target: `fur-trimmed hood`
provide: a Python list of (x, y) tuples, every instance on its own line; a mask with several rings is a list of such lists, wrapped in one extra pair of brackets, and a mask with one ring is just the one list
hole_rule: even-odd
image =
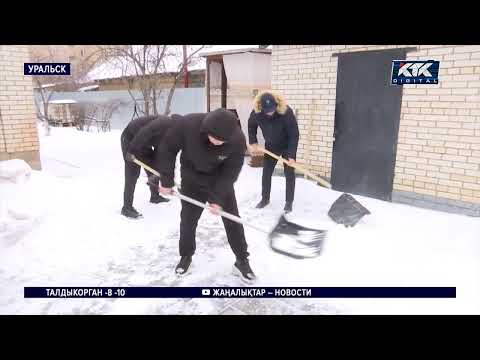
[(284, 98), (280, 95), (271, 91), (267, 90), (268, 91), (263, 91), (257, 94), (253, 102), (253, 108), (256, 114), (261, 112), (261, 102), (260, 100), (262, 95), (266, 93), (270, 93), (274, 97), (277, 104), (276, 112), (282, 115), (286, 114), (287, 108), (287, 104)]

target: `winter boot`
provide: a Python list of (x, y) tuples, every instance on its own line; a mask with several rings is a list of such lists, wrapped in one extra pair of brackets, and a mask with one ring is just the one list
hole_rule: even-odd
[(177, 275), (181, 276), (185, 275), (188, 271), (192, 261), (192, 257), (190, 256), (182, 256), (180, 261), (177, 266), (176, 265), (175, 271)]
[(262, 199), (256, 206), (257, 209), (261, 209), (263, 208), (269, 204), (269, 200), (265, 199)]
[(251, 284), (255, 282), (256, 278), (256, 276), (250, 267), (248, 259), (238, 259), (238, 257), (233, 267), (234, 273), (234, 274), (240, 277), (242, 281), (248, 284)]
[(285, 205), (284, 210), (285, 214), (286, 214), (292, 211), (292, 204), (291, 202), (287, 202)]
[(131, 207), (126, 207), (124, 206), (121, 211), (121, 214), (125, 216), (126, 217), (135, 219), (142, 218), (143, 216), (142, 214), (138, 212), (135, 208)]

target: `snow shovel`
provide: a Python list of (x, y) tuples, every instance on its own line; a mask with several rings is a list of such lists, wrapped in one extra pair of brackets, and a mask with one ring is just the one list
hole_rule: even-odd
[[(263, 229), (245, 221), (239, 217), (220, 210), (219, 215), (237, 223), (248, 226), (260, 232), (267, 234), (271, 249), (276, 252), (294, 258), (300, 259), (317, 257), (321, 252), (323, 243), (327, 234), (327, 230), (322, 230), (309, 228), (290, 222), (282, 215), (274, 228), (270, 231)], [(173, 195), (184, 201), (208, 210), (208, 205), (182, 194), (178, 191), (174, 190)], [(134, 157), (133, 162), (154, 174), (160, 176), (158, 172)]]
[[(364, 216), (370, 214), (370, 211), (363, 206), (352, 196), (350, 194), (344, 193), (333, 203), (328, 213), (329, 217), (338, 224), (342, 224), (346, 227), (353, 227)], [(327, 188), (332, 188), (331, 184), (317, 176), (313, 174), (309, 171), (296, 163), (291, 164), (281, 157), (259, 146), (258, 147), (259, 150), (283, 163), (296, 169), (303, 173)]]

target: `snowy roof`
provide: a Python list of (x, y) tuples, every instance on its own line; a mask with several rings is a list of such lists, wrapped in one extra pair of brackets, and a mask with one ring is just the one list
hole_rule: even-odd
[(78, 89), (78, 91), (82, 92), (92, 90), (99, 88), (99, 85), (92, 85), (90, 86), (86, 86)]
[[(85, 82), (98, 80), (111, 79), (129, 76), (135, 76), (140, 74), (140, 73), (132, 62), (123, 57), (115, 57), (106, 61), (92, 69), (83, 80)], [(146, 74), (161, 73), (175, 73), (179, 71), (183, 61), (182, 46), (171, 46), (168, 53), (163, 58), (163, 60), (159, 70), (155, 71), (154, 66), (155, 55), (153, 49), (151, 54), (146, 53)], [(189, 71), (194, 70), (203, 70), (206, 68), (205, 64), (205, 60), (196, 54), (192, 59), (188, 67)], [(191, 53), (198, 49), (199, 46), (188, 46), (188, 53)], [(134, 47), (134, 51), (136, 50), (140, 52), (141, 49), (140, 46)]]
[[(58, 84), (44, 84), (40, 86), (42, 87), (40, 88), (47, 88), (54, 87)], [(35, 89), (37, 89), (40, 87), (36, 86)]]
[(239, 53), (250, 52), (271, 53), (271, 45), (268, 46), (267, 49), (263, 49), (259, 48), (259, 45), (215, 45), (206, 50), (201, 52), (200, 56), (204, 57), (208, 56), (217, 55), (223, 55)]
[(77, 101), (72, 99), (66, 99), (62, 100), (53, 100), (48, 103), (52, 104), (70, 104), (77, 103)]

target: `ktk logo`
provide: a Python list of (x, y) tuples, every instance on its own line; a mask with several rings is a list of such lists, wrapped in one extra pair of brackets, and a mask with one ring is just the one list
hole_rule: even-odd
[(428, 68), (433, 64), (431, 63), (416, 63), (408, 62), (404, 64), (400, 62), (400, 67), (398, 75), (403, 75), (407, 77), (414, 77), (418, 76), (423, 75), (427, 77), (431, 77), (432, 75), (428, 70)]
[(426, 61), (416, 61), (394, 60), (392, 66), (392, 78), (391, 85), (416, 84), (438, 84), (439, 61), (430, 60)]

